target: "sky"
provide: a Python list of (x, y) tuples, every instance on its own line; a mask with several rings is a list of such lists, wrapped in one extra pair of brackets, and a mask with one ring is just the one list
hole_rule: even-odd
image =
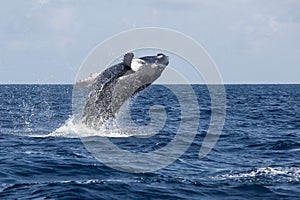
[(80, 0), (12, 0), (1, 2), (0, 11), (0, 84), (17, 83), (74, 83), (81, 64), (92, 49), (97, 45), (113, 35), (130, 29), (148, 27), (157, 27), (173, 29), (187, 35), (195, 40), (203, 46), (216, 64), (223, 79), (224, 83), (300, 83), (300, 0), (294, 0), (160, 0), (144, 1), (138, 0), (124, 1), (108, 0), (92, 0), (88, 1)]

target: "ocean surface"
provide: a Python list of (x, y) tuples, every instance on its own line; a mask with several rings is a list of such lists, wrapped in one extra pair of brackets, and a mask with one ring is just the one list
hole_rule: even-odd
[[(157, 135), (148, 138), (136, 137), (132, 133), (126, 137), (126, 133), (110, 135), (110, 141), (124, 150), (134, 152), (149, 152), (165, 147), (175, 136), (182, 121), (188, 121), (185, 126), (196, 126), (197, 134), (192, 144), (183, 155), (174, 162), (162, 169), (150, 172), (140, 173), (133, 173), (125, 172), (109, 167), (95, 158), (91, 152), (87, 149), (76, 131), (76, 124), (73, 119), (72, 108), (72, 101), (73, 85), (0, 85), (0, 199), (300, 199), (300, 85), (226, 85), (227, 104), (225, 124), (221, 135), (215, 147), (206, 157), (199, 159), (198, 154), (210, 122), (211, 112), (211, 105), (209, 93), (205, 85), (193, 85), (193, 90), (197, 97), (198, 105), (200, 109), (200, 119), (194, 120), (192, 116), (186, 119), (181, 117), (180, 105), (175, 96), (159, 85), (152, 85), (131, 100), (131, 116), (137, 125), (147, 125), (151, 120), (148, 112), (150, 107), (157, 104), (165, 107), (166, 123)], [(184, 85), (176, 85), (176, 90), (182, 93), (186, 92)], [(83, 138), (95, 139), (106, 136), (87, 136)], [(199, 108), (191, 106), (191, 111)], [(100, 145), (99, 151), (103, 150)]]

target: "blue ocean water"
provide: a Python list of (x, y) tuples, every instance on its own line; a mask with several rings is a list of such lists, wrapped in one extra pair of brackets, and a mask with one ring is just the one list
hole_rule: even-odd
[[(72, 85), (0, 85), (0, 199), (299, 199), (300, 191), (300, 85), (226, 85), (227, 103), (227, 112), (224, 128), (215, 148), (203, 159), (198, 158), (199, 150), (208, 128), (211, 113), (209, 93), (205, 85), (192, 85), (197, 96), (201, 114), (197, 136), (188, 150), (175, 162), (163, 169), (147, 173), (126, 173), (108, 167), (93, 157), (73, 131), (72, 118)], [(176, 130), (180, 123), (180, 106), (176, 98), (157, 85), (152, 85), (132, 101), (132, 118), (140, 125), (149, 123), (148, 108), (155, 104), (163, 105), (167, 112), (167, 121), (160, 135), (149, 139), (132, 137), (115, 137), (110, 140), (125, 150), (134, 151), (149, 152), (164, 146), (174, 137)], [(184, 85), (176, 85), (178, 91), (185, 92)], [(146, 95), (152, 94), (151, 99)], [(198, 123), (189, 123), (193, 126)]]

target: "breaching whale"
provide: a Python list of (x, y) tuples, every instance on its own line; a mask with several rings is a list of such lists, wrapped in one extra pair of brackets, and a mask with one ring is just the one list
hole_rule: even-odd
[(132, 96), (138, 92), (146, 88), (158, 78), (169, 63), (169, 57), (161, 53), (160, 53), (155, 56), (146, 56), (135, 59), (133, 53), (128, 53), (124, 55), (123, 62), (117, 64), (108, 68), (96, 77), (91, 87), (84, 109), (81, 121), (88, 127), (96, 130), (100, 128), (102, 124), (110, 118), (115, 118), (122, 104)]

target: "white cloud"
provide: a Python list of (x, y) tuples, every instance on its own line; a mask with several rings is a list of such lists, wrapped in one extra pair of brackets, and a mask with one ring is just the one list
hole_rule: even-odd
[(49, 4), (50, 0), (33, 0), (32, 3), (32, 9), (34, 10), (42, 7), (48, 4)]
[(62, 8), (58, 8), (47, 14), (50, 14), (47, 16), (46, 23), (49, 23), (50, 28), (54, 30), (55, 31), (65, 33), (70, 31), (76, 23), (75, 8), (71, 7), (66, 7)]
[(75, 39), (73, 34), (77, 33), (81, 25), (81, 23), (79, 19), (79, 15), (78, 10), (74, 5), (60, 3), (58, 4), (52, 3), (51, 5), (49, 4), (42, 8), (35, 10), (34, 17), (37, 21), (36, 28), (41, 30), (41, 34), (47, 35), (49, 38), (48, 40), (53, 42), (58, 48), (64, 48), (72, 43)]
[(17, 50), (21, 50), (25, 48), (26, 46), (25, 42), (21, 40), (13, 39), (12, 39), (8, 41), (7, 40), (6, 45), (7, 49), (15, 51)]

